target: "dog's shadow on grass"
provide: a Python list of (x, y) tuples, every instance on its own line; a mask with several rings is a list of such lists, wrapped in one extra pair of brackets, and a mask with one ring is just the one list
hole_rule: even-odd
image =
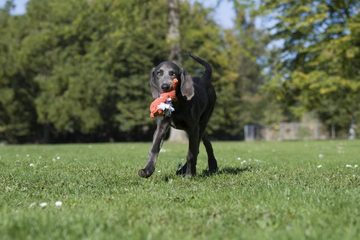
[(248, 167), (226, 167), (219, 169), (216, 173), (207, 171), (209, 170), (205, 170), (200, 174), (197, 176), (201, 177), (209, 177), (219, 175), (239, 175), (245, 172), (249, 172), (251, 171), (251, 167), (247, 166)]
[[(219, 169), (216, 173), (207, 171), (209, 170), (204, 170), (202, 173), (197, 175), (195, 179), (198, 178), (207, 178), (219, 175), (239, 175), (245, 172), (251, 172), (252, 170), (253, 169), (249, 166), (245, 167), (226, 167)], [(174, 178), (174, 175), (170, 174), (169, 175), (165, 175), (163, 178), (164, 181), (168, 182), (169, 180)], [(176, 177), (180, 177), (182, 176), (178, 176)]]

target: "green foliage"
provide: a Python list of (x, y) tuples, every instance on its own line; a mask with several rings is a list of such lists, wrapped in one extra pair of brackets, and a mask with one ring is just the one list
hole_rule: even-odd
[(271, 11), (276, 23), (273, 29), (273, 40), (284, 40), (284, 45), (279, 49), (278, 62), (274, 65), (272, 83), (268, 85), (285, 107), (298, 117), (308, 111), (315, 111), (323, 122), (329, 125), (338, 125), (344, 129), (349, 125), (352, 117), (360, 114), (359, 99), (360, 82), (359, 75), (359, 65), (360, 59), (358, 43), (359, 39), (358, 33), (359, 21), (359, 1), (300, 1), (277, 0), (279, 1), (264, 1), (263, 15)]
[(23, 138), (32, 134), (33, 126), (35, 123), (33, 97), (35, 93), (36, 89), (30, 76), (26, 78), (26, 69), (22, 68), (18, 62), (20, 43), (24, 31), (26, 31), (26, 25), (17, 17), (13, 17), (9, 15), (11, 7), (11, 1), (7, 1), (5, 9), (0, 9), (0, 66), (1, 64), (0, 73), (0, 135), (13, 142), (16, 138)]
[(149, 125), (150, 124), (148, 105), (152, 101), (148, 83), (151, 69), (157, 64), (165, 60), (170, 48), (166, 43), (167, 25), (167, 18), (166, 11), (162, 11), (166, 8), (166, 1), (159, 1), (156, 7), (149, 3), (136, 3), (128, 4), (127, 8), (123, 8), (118, 14), (118, 24), (123, 25), (115, 35), (125, 41), (119, 41), (115, 50), (118, 56), (114, 56), (114, 62), (124, 62), (122, 66), (115, 70), (116, 77), (119, 77), (118, 88), (118, 95), (117, 108), (118, 112), (115, 117), (122, 131), (128, 131), (137, 127)]
[[(187, 152), (187, 144), (164, 144), (165, 151), (160, 154), (155, 174), (150, 179), (143, 179), (137, 176), (137, 169), (142, 168), (147, 155), (149, 144), (46, 145), (0, 146), (0, 216), (0, 233), (3, 239), (189, 239), (357, 239), (360, 234), (359, 207), (360, 189), (359, 190), (360, 171), (358, 157), (359, 141), (323, 141), (319, 142), (246, 143), (232, 142), (223, 143), (216, 142), (212, 145), (219, 160), (220, 173), (210, 176), (201, 173), (207, 166), (206, 150), (201, 147), (198, 163), (198, 176), (190, 180), (174, 175), (178, 164)], [(62, 202), (60, 209), (55, 206), (56, 200)], [(48, 204), (44, 209), (39, 206), (43, 201)]]
[(222, 67), (224, 74), (226, 77), (223, 81), (225, 86), (224, 91), (220, 93), (227, 96), (222, 105), (227, 107), (221, 117), (221, 124), (231, 131), (234, 136), (238, 136), (243, 134), (243, 128), (245, 124), (265, 123), (266, 113), (264, 110), (271, 106), (271, 101), (261, 94), (261, 87), (264, 81), (261, 69), (265, 65), (261, 62), (261, 58), (265, 55), (266, 34), (255, 27), (255, 16), (253, 13), (254, 6), (250, 2), (242, 3), (239, 1), (234, 1), (234, 5), (236, 14), (235, 27), (233, 30), (229, 30), (225, 32), (225, 47), (223, 50), (225, 53), (221, 62), (225, 63)]
[[(0, 70), (0, 138), (11, 142), (24, 141), (76, 140), (82, 136), (100, 137), (104, 139), (130, 140), (137, 135), (147, 135), (153, 123), (149, 117), (148, 106), (151, 101), (148, 84), (150, 71), (152, 67), (167, 59), (170, 51), (170, 43), (166, 41), (168, 29), (167, 0), (162, 0), (154, 4), (148, 1), (123, 1), (51, 0), (47, 1), (30, 0), (27, 6), (26, 14), (22, 16), (11, 16), (8, 9), (1, 10), (0, 39), (0, 62), (2, 66)], [(211, 16), (213, 10), (204, 7), (198, 3), (191, 4), (187, 1), (182, 1), (180, 7), (180, 45), (184, 51), (183, 66), (190, 74), (201, 75), (202, 67), (186, 56), (184, 52), (192, 52), (209, 61), (214, 68), (213, 82), (218, 93), (218, 103), (210, 125), (210, 130), (213, 134), (240, 137), (244, 124), (257, 121), (258, 116), (242, 114), (241, 108), (251, 108), (252, 102), (259, 102), (255, 96), (262, 81), (257, 60), (263, 45), (258, 46), (252, 20), (233, 30), (223, 31), (214, 21)]]
[[(30, 81), (35, 91), (31, 97), (25, 100), (32, 105), (31, 118), (36, 120), (35, 125), (41, 124), (37, 131), (47, 131), (51, 130), (53, 136), (69, 133), (74, 134), (88, 134), (105, 131), (109, 134), (121, 131), (129, 131), (139, 125), (149, 124), (147, 106), (144, 102), (151, 102), (147, 92), (148, 72), (155, 62), (165, 58), (166, 49), (161, 30), (166, 28), (166, 15), (161, 10), (165, 5), (165, 1), (158, 5), (144, 4), (133, 1), (75, 1), (70, 0), (64, 1), (51, 0), (47, 1), (32, 0), (28, 4), (27, 13), (23, 16), (18, 17), (18, 21), (26, 26), (24, 31), (18, 39), (20, 48), (14, 48), (14, 52), (8, 54), (15, 60), (9, 63), (9, 57), (5, 60), (9, 67), (5, 65), (4, 71), (15, 67), (13, 75), (7, 73), (3, 74), (2, 81), (7, 80), (10, 87), (6, 89), (2, 86), (1, 91), (7, 91), (7, 94), (1, 94), (1, 99), (4, 103), (1, 114), (7, 115), (3, 119), (9, 118), (8, 122), (4, 122), (1, 129), (5, 139), (10, 140), (8, 136), (14, 134), (8, 129), (17, 122), (11, 119), (17, 116), (22, 116), (18, 121), (26, 124), (24, 134), (28, 134), (33, 126), (29, 126), (29, 118), (22, 109), (23, 101), (16, 106), (15, 95), (21, 92), (18, 86), (14, 86), (14, 75), (20, 72), (22, 77), (19, 81)], [(13, 139), (19, 134), (19, 126)], [(19, 34), (16, 28), (10, 30)], [(20, 112), (10, 112), (12, 108)], [(14, 17), (9, 16), (10, 20), (15, 21)], [(152, 32), (148, 29), (157, 29)], [(2, 37), (5, 42), (10, 43)]]
[[(10, 142), (64, 140), (83, 138), (127, 140), (149, 135), (153, 123), (148, 116), (148, 106), (151, 101), (148, 84), (149, 72), (153, 66), (168, 58), (171, 43), (167, 41), (168, 26), (167, 1), (162, 0), (153, 5), (150, 1), (72, 0), (29, 0), (26, 14), (22, 16), (10, 16), (13, 1), (7, 1), (4, 8), (0, 10), (0, 139)], [(303, 1), (277, 0), (273, 1), (263, 0), (260, 9), (255, 11), (257, 3), (253, 1), (233, 1), (236, 14), (235, 28), (226, 30), (222, 29), (212, 20), (213, 9), (206, 8), (198, 2), (180, 1), (180, 44), (183, 51), (183, 66), (190, 74), (201, 75), (202, 67), (184, 55), (188, 51), (207, 59), (214, 68), (213, 80), (218, 96), (218, 101), (209, 128), (210, 132), (218, 137), (241, 138), (243, 125), (251, 123), (271, 124), (283, 120), (294, 120), (309, 111), (315, 112), (325, 124), (345, 129), (353, 118), (360, 118), (359, 100), (360, 72), (360, 22), (358, 1), (329, 1), (307, 0)], [(268, 17), (274, 25), (269, 32), (270, 36), (255, 27), (255, 20), (257, 16)], [(280, 48), (268, 55), (265, 46), (270, 40), (281, 41)], [(262, 83), (271, 78), (263, 89)]]

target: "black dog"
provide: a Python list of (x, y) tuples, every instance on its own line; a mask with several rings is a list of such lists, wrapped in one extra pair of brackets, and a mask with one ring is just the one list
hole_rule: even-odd
[(179, 83), (176, 88), (176, 92), (177, 100), (172, 104), (175, 110), (170, 117), (157, 118), (157, 128), (153, 138), (152, 148), (150, 150), (147, 164), (144, 169), (139, 170), (139, 176), (144, 177), (148, 177), (152, 175), (155, 169), (155, 164), (164, 138), (170, 126), (180, 129), (185, 130), (189, 138), (189, 147), (186, 162), (176, 173), (179, 175), (194, 176), (196, 172), (197, 157), (199, 152), (199, 146), (201, 139), (207, 151), (209, 171), (211, 173), (218, 171), (217, 162), (214, 155), (212, 146), (205, 133), (205, 129), (213, 111), (216, 99), (216, 94), (211, 82), (212, 68), (207, 62), (200, 58), (189, 54), (193, 59), (205, 67), (205, 72), (203, 76), (193, 78), (173, 62), (168, 61), (160, 63), (157, 67), (153, 68), (150, 77), (150, 85), (153, 98), (158, 98), (162, 92), (168, 92), (172, 87), (174, 78), (178, 79)]

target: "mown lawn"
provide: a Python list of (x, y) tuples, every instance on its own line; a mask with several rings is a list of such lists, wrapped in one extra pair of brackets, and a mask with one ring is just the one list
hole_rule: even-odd
[[(183, 162), (187, 149), (186, 145), (165, 143), (154, 175), (148, 179), (142, 179), (137, 176), (138, 169), (144, 167), (150, 144), (104, 144), (0, 146), (0, 239), (7, 239), (360, 239), (360, 141), (323, 141), (321, 142), (277, 142), (271, 143), (215, 142), (214, 147), (220, 169), (218, 174), (210, 176), (202, 173), (206, 166), (205, 150), (201, 149), (198, 164), (198, 176), (191, 179), (176, 176), (175, 171), (179, 163)], [(61, 207), (54, 206), (56, 201), (61, 201)], [(46, 207), (40, 207), (40, 203), (47, 203)]]

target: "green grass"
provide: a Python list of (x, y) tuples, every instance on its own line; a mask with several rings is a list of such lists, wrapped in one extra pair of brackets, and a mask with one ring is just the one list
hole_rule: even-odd
[[(191, 179), (175, 176), (177, 165), (185, 159), (186, 145), (164, 143), (164, 150), (160, 155), (156, 171), (150, 179), (142, 179), (137, 176), (138, 169), (144, 167), (150, 144), (35, 145), (15, 146), (0, 146), (0, 239), (7, 239), (357, 239), (360, 235), (360, 166), (360, 145), (360, 141), (326, 141), (322, 142), (283, 142), (267, 143), (215, 142), (214, 147), (221, 173), (211, 176), (207, 176), (201, 172), (206, 168), (206, 152), (201, 148), (198, 163), (198, 176)], [(56, 208), (54, 203), (59, 200), (63, 202), (62, 208)], [(47, 202), (48, 206), (44, 208), (39, 207), (40, 202)]]

